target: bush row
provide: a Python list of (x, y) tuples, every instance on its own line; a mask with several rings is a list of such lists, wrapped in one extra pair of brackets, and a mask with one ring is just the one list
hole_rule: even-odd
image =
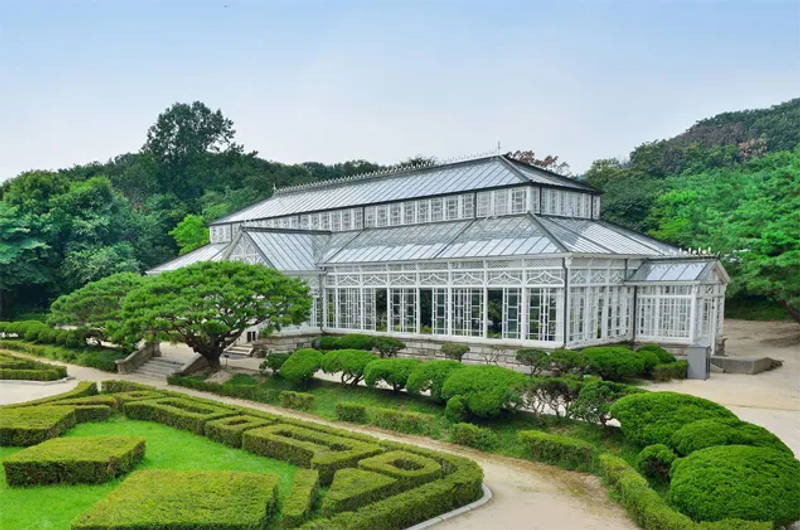
[(356, 468), (345, 468), (336, 472), (332, 483), (323, 501), (321, 512), (324, 516), (330, 516), (340, 512), (353, 511), (380, 500), (398, 492), (401, 486), (398, 480), (383, 474)]
[(529, 431), (521, 431), (518, 435), (518, 440), (525, 448), (532, 459), (567, 469), (588, 472), (593, 472), (596, 467), (597, 450), (591, 443), (565, 436), (531, 430)]
[(17, 337), (18, 339), (41, 344), (49, 344), (77, 349), (81, 349), (87, 347), (87, 340), (91, 334), (89, 329), (85, 328), (69, 329), (70, 330), (54, 328), (40, 321), (34, 320), (26, 321), (0, 322), (0, 335)]
[(38, 444), (46, 440), (59, 436), (75, 425), (76, 417), (74, 409), (67, 407), (57, 407), (49, 406), (6, 408), (0, 409), (0, 446), (29, 446)]
[(653, 368), (652, 375), (653, 380), (659, 382), (664, 382), (673, 379), (686, 379), (688, 368), (688, 361), (684, 360), (667, 363), (662, 363), (657, 365)]
[(480, 427), (470, 423), (456, 423), (450, 427), (450, 440), (454, 443), (486, 451), (490, 451), (496, 447), (499, 441), (496, 433), (490, 429), (485, 427)]
[(20, 369), (0, 368), (0, 380), (18, 380), (41, 381), (52, 381), (65, 378), (67, 375), (66, 367), (51, 365), (47, 368), (35, 369)]
[(336, 404), (336, 413), (339, 420), (373, 425), (390, 430), (411, 434), (429, 435), (433, 433), (436, 417), (431, 414), (405, 411), (393, 409), (369, 406), (345, 402), (341, 402)]
[(295, 474), (291, 490), (287, 498), (284, 500), (281, 513), (281, 525), (285, 528), (293, 528), (302, 525), (309, 517), (317, 500), (319, 487), (319, 472), (309, 469), (299, 469)]
[(341, 336), (329, 335), (325, 335), (320, 338), (317, 343), (319, 349), (323, 351), (349, 349), (372, 351), (377, 351), (382, 358), (387, 357), (394, 357), (401, 350), (405, 347), (405, 343), (398, 339), (392, 337), (378, 336), (373, 336), (354, 333)]
[(193, 432), (197, 434), (203, 434), (206, 422), (226, 416), (230, 416), (235, 414), (232, 410), (226, 407), (200, 404), (193, 400), (182, 398), (165, 398), (161, 399), (129, 401), (123, 405), (124, 414), (130, 418), (152, 421)]
[(36, 344), (19, 340), (0, 340), (0, 348), (23, 353), (93, 368), (109, 372), (116, 372), (116, 365), (115, 361), (123, 358), (123, 354), (117, 350), (101, 347), (88, 347), (84, 344), (83, 349), (70, 348), (58, 346), (52, 346)]
[(283, 391), (264, 388), (258, 385), (231, 385), (208, 382), (199, 377), (193, 376), (182, 376), (172, 375), (167, 378), (168, 384), (210, 392), (216, 394), (270, 404), (278, 404), (284, 407), (302, 410), (309, 410), (313, 407), (314, 394), (291, 391)]

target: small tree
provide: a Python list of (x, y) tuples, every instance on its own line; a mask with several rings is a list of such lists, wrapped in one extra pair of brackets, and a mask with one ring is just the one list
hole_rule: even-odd
[(449, 359), (455, 360), (460, 362), (465, 354), (469, 352), (470, 348), (467, 345), (455, 343), (446, 343), (441, 348), (442, 353)]
[(391, 337), (378, 337), (375, 341), (375, 349), (377, 349), (381, 358), (395, 357), (401, 349), (405, 348), (406, 344), (401, 340)]
[(183, 342), (205, 358), (212, 368), (218, 368), (220, 355), (248, 328), (259, 324), (269, 331), (280, 330), (283, 326), (302, 323), (308, 318), (311, 302), (306, 283), (264, 266), (224, 261), (200, 263), (151, 277), (139, 287), (128, 294), (122, 306), (120, 328), (115, 335), (134, 342), (151, 334), (176, 342)]
[(525, 348), (523, 349), (517, 350), (515, 357), (518, 363), (529, 368), (530, 376), (533, 376), (539, 373), (549, 365), (549, 356), (545, 351), (531, 348)]
[(209, 229), (206, 225), (203, 217), (191, 214), (187, 214), (168, 234), (172, 236), (179, 248), (179, 254), (182, 255), (202, 246), (209, 242)]

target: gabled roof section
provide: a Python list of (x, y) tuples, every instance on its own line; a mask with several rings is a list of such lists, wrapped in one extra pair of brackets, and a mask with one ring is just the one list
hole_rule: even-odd
[(418, 167), (307, 184), (277, 191), (272, 197), (211, 223), (220, 224), (291, 215), (309, 212), (360, 206), (378, 203), (473, 191), (490, 188), (533, 183), (595, 193), (596, 189), (574, 180), (519, 162), (511, 161), (500, 154), (477, 159), (440, 165)]
[(161, 264), (146, 271), (148, 275), (157, 274), (165, 271), (174, 270), (196, 263), (204, 261), (220, 261), (223, 257), (223, 250), (227, 247), (228, 243), (218, 243), (214, 244), (208, 244), (167, 262)]
[(627, 279), (625, 283), (638, 284), (665, 283), (728, 283), (729, 276), (717, 259), (695, 259), (693, 260), (671, 260), (667, 261), (649, 260), (644, 263)]
[(435, 257), (439, 258), (459, 258), (554, 254), (562, 252), (558, 242), (553, 239), (533, 218), (527, 215), (504, 217), (475, 220), (469, 227), (463, 231), (441, 252)]

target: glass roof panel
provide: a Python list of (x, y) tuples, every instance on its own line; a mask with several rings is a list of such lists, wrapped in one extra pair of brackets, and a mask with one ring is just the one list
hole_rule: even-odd
[(227, 247), (228, 243), (215, 243), (203, 246), (190, 252), (165, 263), (159, 265), (147, 271), (150, 274), (158, 273), (169, 270), (173, 270), (203, 261), (219, 261), (222, 257), (222, 251)]
[(684, 282), (699, 281), (708, 279), (708, 275), (704, 272), (711, 267), (713, 260), (694, 260), (690, 261), (647, 261), (640, 266), (629, 279), (630, 282)]

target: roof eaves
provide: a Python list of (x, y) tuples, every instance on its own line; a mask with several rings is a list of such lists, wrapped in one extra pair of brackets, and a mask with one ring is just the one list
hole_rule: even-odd
[[(523, 165), (534, 170), (543, 172), (552, 177), (562, 181), (566, 181), (573, 185), (577, 185), (586, 189), (586, 191), (590, 191), (599, 194), (603, 194), (604, 191), (592, 185), (573, 179), (571, 179), (553, 171), (520, 161), (507, 156), (508, 155), (498, 155), (513, 167), (516, 164)], [(523, 176), (527, 183), (531, 181), (528, 178)]]

